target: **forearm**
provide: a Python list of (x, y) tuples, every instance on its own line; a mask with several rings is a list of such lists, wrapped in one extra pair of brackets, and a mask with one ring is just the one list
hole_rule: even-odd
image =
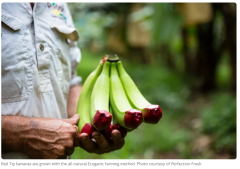
[(77, 109), (78, 101), (82, 87), (81, 85), (75, 85), (71, 87), (69, 91), (67, 103), (67, 108), (68, 116), (69, 118), (73, 116), (75, 113), (76, 115)]
[[(1, 116), (2, 120), (1, 119), (2, 135), (2, 150), (3, 152), (12, 151), (17, 151), (22, 152), (25, 150), (24, 139), (23, 135), (28, 132), (31, 128), (31, 122), (30, 118), (18, 116)], [(34, 125), (34, 122), (32, 122), (32, 125)]]
[(75, 126), (80, 118), (77, 115), (72, 118), (63, 120), (51, 118), (32, 118), (17, 116), (2, 116), (2, 152), (9, 152), (13, 151), (18, 152), (22, 152), (26, 154), (31, 158), (63, 158), (67, 155), (71, 155), (74, 149), (74, 143), (73, 141), (77, 134), (77, 130)]
[(52, 128), (56, 126), (54, 125), (50, 125), (53, 127), (50, 127), (49, 123), (53, 123), (57, 121), (56, 119), (46, 118), (34, 118), (19, 116), (2, 116), (2, 146), (3, 152), (10, 151), (19, 151), (21, 152), (30, 151), (29, 147), (34, 147), (34, 140), (37, 144), (37, 140), (41, 140), (41, 136), (48, 132), (52, 132), (51, 135), (54, 136), (54, 131)]

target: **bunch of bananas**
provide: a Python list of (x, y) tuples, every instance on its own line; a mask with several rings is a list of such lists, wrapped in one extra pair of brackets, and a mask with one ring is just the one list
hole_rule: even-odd
[(105, 55), (101, 60), (97, 68), (89, 75), (84, 84), (79, 98), (77, 112), (80, 116), (80, 120), (78, 124), (79, 132), (88, 134), (91, 139), (92, 135), (95, 130), (102, 132), (107, 139), (111, 139), (111, 134), (112, 130), (117, 129), (121, 132), (123, 137), (126, 137), (127, 132), (135, 129), (143, 122), (147, 123), (156, 124), (160, 120), (162, 116), (162, 112), (159, 105), (154, 105), (149, 103), (143, 96), (131, 78), (124, 69), (121, 62), (116, 55), (114, 57), (112, 56)]

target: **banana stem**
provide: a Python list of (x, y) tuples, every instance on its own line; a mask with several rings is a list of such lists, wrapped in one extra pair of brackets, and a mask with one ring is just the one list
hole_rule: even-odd
[(118, 56), (117, 55), (117, 54), (113, 55), (105, 55), (108, 56), (108, 61), (111, 62), (118, 62), (120, 60)]
[(101, 60), (100, 63), (103, 65), (108, 61), (109, 55), (105, 55)]

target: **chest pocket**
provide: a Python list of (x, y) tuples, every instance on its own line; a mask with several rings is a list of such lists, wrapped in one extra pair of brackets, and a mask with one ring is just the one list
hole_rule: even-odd
[(68, 27), (67, 25), (62, 24), (56, 25), (50, 25), (51, 28), (53, 32), (55, 39), (55, 52), (57, 55), (55, 69), (56, 74), (57, 72), (57, 76), (58, 78), (60, 87), (61, 87), (64, 94), (67, 94), (69, 90), (69, 84), (71, 76), (71, 60), (69, 50), (70, 45), (68, 44), (69, 40), (72, 41), (76, 41), (79, 37), (78, 33), (76, 29), (72, 27)]
[(1, 71), (2, 69), (2, 78), (1, 76), (2, 84), (2, 103), (19, 102), (23, 100), (27, 100), (31, 91), (33, 87), (32, 78), (32, 71), (31, 66), (29, 60), (29, 55), (25, 41), (24, 33), (22, 29), (22, 22), (18, 19), (10, 15), (2, 14), (1, 17), (1, 48), (2, 52), (1, 56), (2, 66)]

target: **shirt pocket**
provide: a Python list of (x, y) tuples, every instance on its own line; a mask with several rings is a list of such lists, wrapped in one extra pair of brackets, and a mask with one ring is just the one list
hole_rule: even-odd
[(55, 39), (55, 53), (57, 54), (56, 63), (55, 69), (58, 77), (59, 83), (61, 87), (63, 92), (66, 96), (67, 92), (68, 94), (70, 82), (71, 76), (71, 61), (69, 49), (70, 48), (69, 43), (69, 41), (74, 41), (78, 40), (79, 36), (77, 31), (75, 28), (71, 27), (69, 27), (65, 24), (57, 24), (55, 25), (50, 25), (51, 28), (53, 32)]
[(1, 17), (1, 49), (2, 73), (1, 81), (2, 87), (2, 103), (19, 102), (28, 99), (33, 87), (32, 78), (32, 73), (31, 65), (29, 59), (29, 55), (24, 37), (24, 33), (22, 29), (22, 22), (18, 19), (12, 16), (6, 14), (2, 14)]

